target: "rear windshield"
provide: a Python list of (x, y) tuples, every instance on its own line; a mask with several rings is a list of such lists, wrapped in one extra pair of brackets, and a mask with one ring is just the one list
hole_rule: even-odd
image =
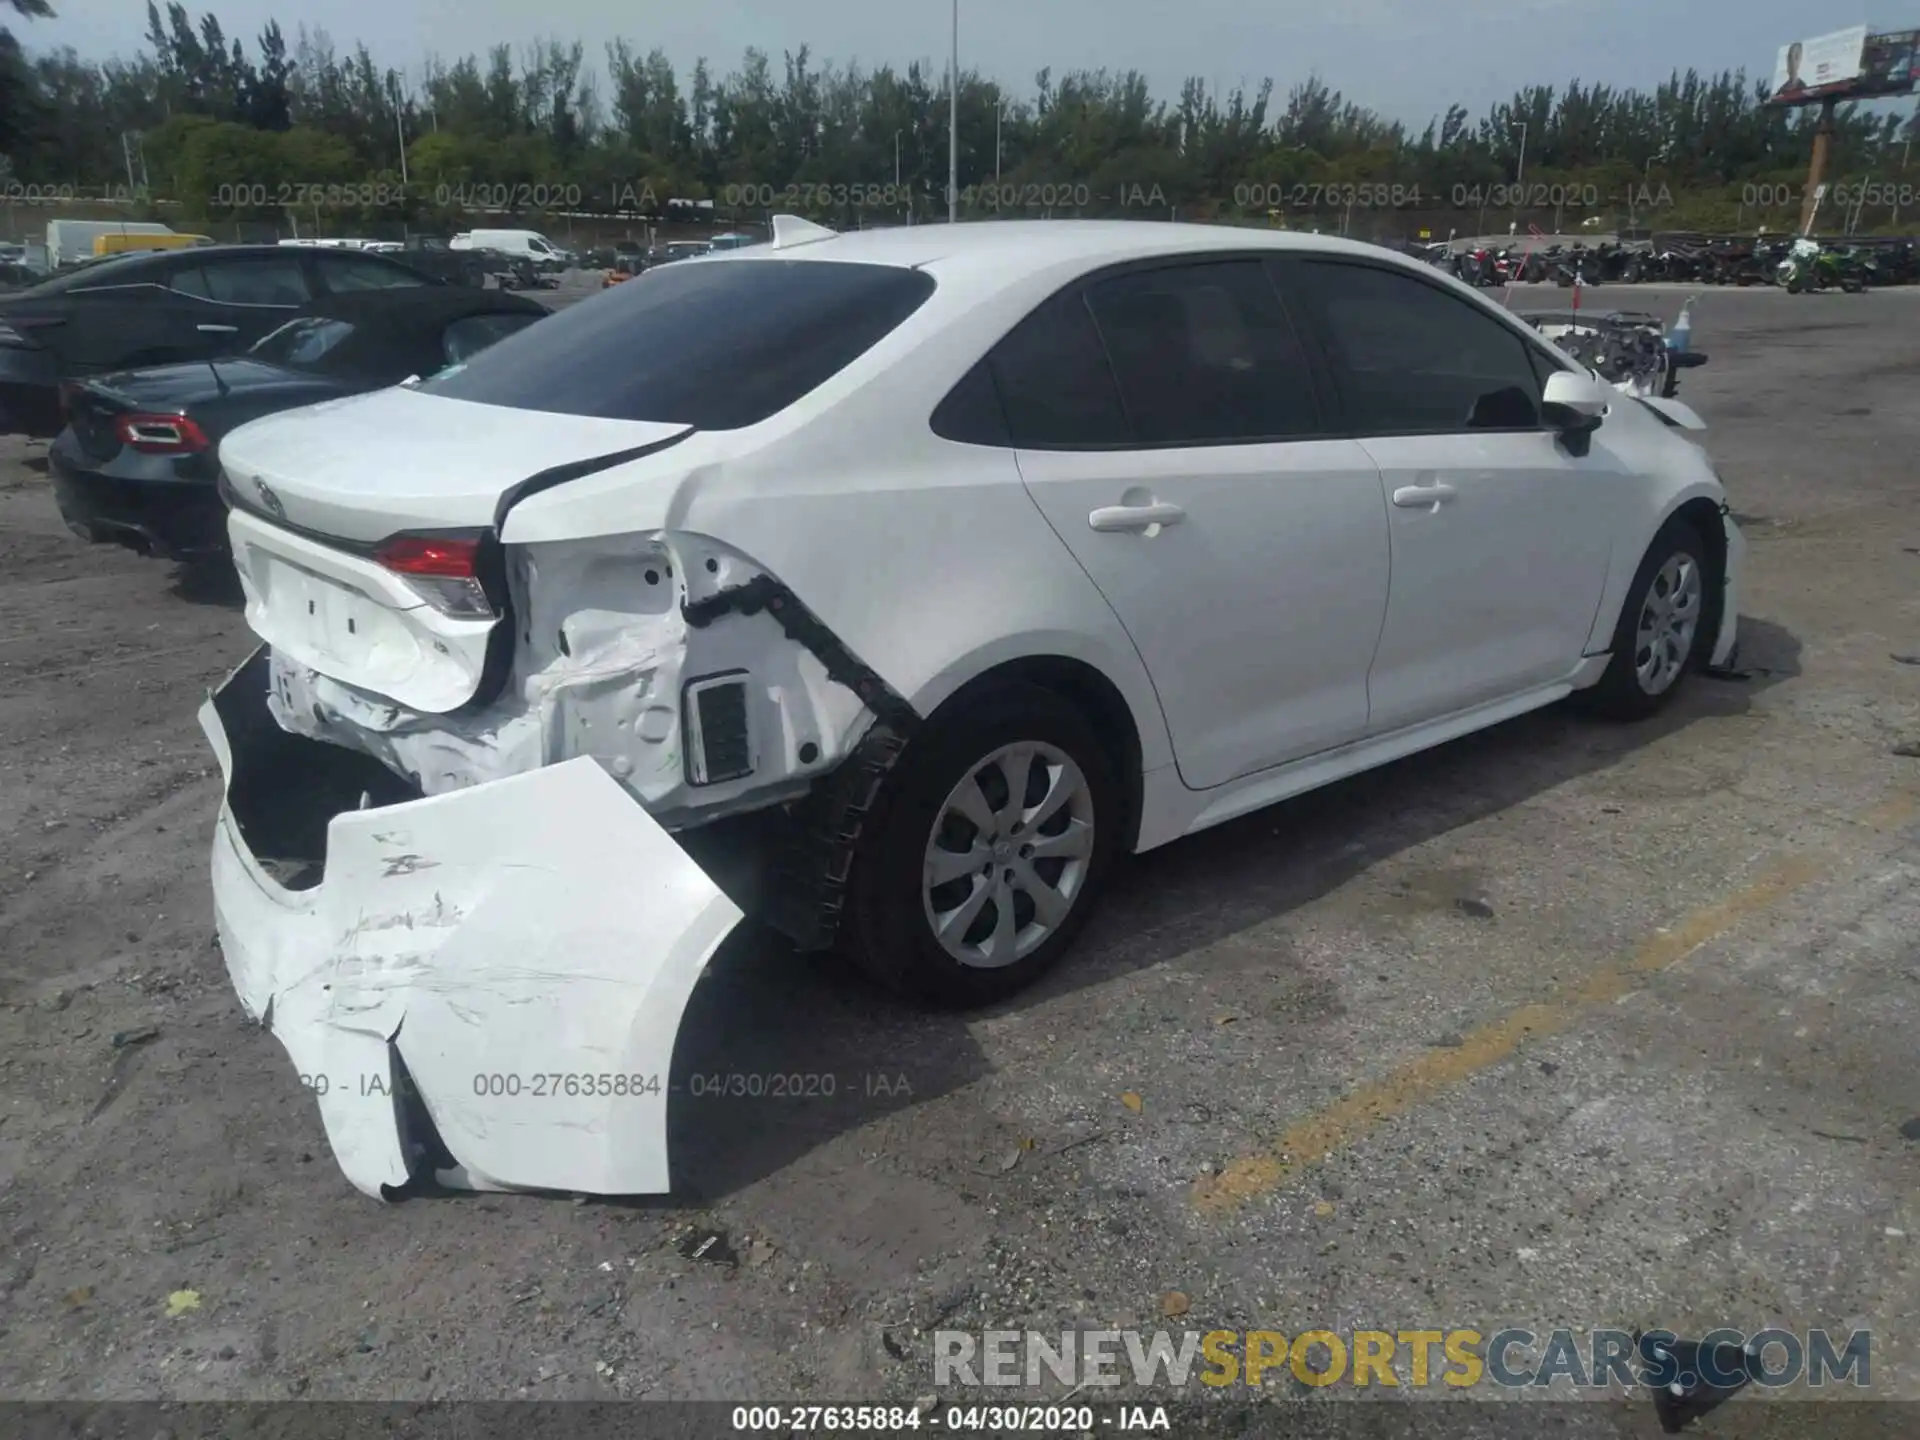
[(26, 290), (15, 292), (16, 296), (28, 298), (48, 297), (84, 287), (141, 283), (151, 283), (159, 278), (154, 255), (148, 252), (89, 257), (65, 267), (48, 279)]
[(471, 362), (423, 383), (422, 391), (485, 404), (584, 416), (679, 423), (713, 431), (758, 424), (811, 392), (877, 343), (923, 304), (935, 287), (930, 275), (900, 267), (817, 261), (729, 260), (664, 266), (568, 308), (480, 353)]
[(256, 342), (249, 353), (266, 362), (303, 370), (318, 369), (323, 358), (340, 346), (355, 330), (353, 324), (339, 319), (309, 316), (293, 320)]

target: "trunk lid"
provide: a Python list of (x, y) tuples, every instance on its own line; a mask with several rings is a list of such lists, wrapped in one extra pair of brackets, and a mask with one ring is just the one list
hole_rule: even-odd
[(504, 501), (527, 482), (591, 472), (603, 458), (619, 459), (667, 446), (693, 432), (686, 425), (594, 419), (476, 404), (396, 388), (263, 418), (234, 430), (219, 447), (230, 506), (229, 534), (251, 629), (286, 657), (350, 686), (426, 713), (448, 713), (470, 702), (504, 665), (488, 666), (493, 646), (512, 641), (505, 584), (484, 576), (494, 614), (450, 613), (376, 558), (381, 544), (403, 533), (432, 537), (483, 536), (483, 550), (496, 550), (494, 527)]
[(425, 713), (449, 713), (474, 698), (487, 671), (489, 645), (502, 620), (499, 615), (461, 616), (446, 614), (373, 558), (370, 547), (342, 548), (278, 526), (244, 509), (232, 508), (228, 528), (235, 567), (242, 584), (249, 627), (284, 656), (344, 683)]
[(219, 459), (240, 504), (265, 507), (290, 526), (349, 541), (373, 544), (402, 531), (441, 531), (491, 528), (503, 496), (542, 471), (678, 441), (693, 431), (684, 424), (604, 419), (485, 405), (395, 387), (267, 417), (239, 427), (222, 441)]
[(64, 413), (80, 449), (92, 459), (104, 461), (118, 455), (123, 447), (116, 429), (117, 418), (133, 408), (113, 394), (86, 384), (72, 384), (63, 388)]
[(63, 392), (69, 421), (84, 452), (101, 461), (119, 454), (123, 446), (114, 426), (118, 417), (131, 413), (195, 416), (207, 429), (211, 416), (219, 414), (221, 403), (237, 396), (258, 405), (289, 404), (338, 396), (342, 388), (336, 383), (254, 360), (229, 360), (181, 362), (68, 383)]
[(178, 362), (100, 376), (86, 382), (91, 389), (107, 392), (130, 409), (160, 413), (178, 413), (236, 392), (256, 394), (326, 390), (339, 394), (339, 385), (306, 373), (246, 357)]

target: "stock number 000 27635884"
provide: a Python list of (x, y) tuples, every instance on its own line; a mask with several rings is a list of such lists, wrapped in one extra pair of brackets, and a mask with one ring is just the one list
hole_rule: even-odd
[(1366, 209), (1386, 209), (1418, 206), (1423, 202), (1420, 186), (1368, 182), (1362, 183), (1300, 183), (1266, 182), (1242, 184), (1235, 187), (1234, 203), (1242, 208), (1265, 209), (1329, 209), (1349, 206)]
[(891, 207), (908, 204), (912, 198), (912, 186), (874, 183), (794, 183), (782, 185), (745, 183), (722, 186), (720, 198), (724, 206), (770, 209), (783, 205), (804, 208), (820, 206)]
[(224, 184), (217, 187), (213, 197), (214, 204), (223, 207), (381, 207), (402, 205), (408, 197), (404, 186), (379, 182), (347, 183), (304, 183), (283, 182), (274, 184), (256, 183)]

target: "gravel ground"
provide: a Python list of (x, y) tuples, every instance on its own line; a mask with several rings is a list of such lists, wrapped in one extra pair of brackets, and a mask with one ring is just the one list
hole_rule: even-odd
[[(1073, 959), (1037, 992), (989, 1014), (929, 1018), (755, 934), (736, 935), (695, 996), (675, 1071), (833, 1076), (833, 1098), (675, 1101), (676, 1196), (618, 1204), (494, 1196), (373, 1203), (348, 1188), (278, 1044), (242, 1017), (213, 942), (205, 869), (218, 780), (193, 714), (204, 689), (251, 648), (226, 583), (71, 538), (56, 519), (39, 445), (0, 452), (0, 987), (0, 1399), (910, 1398), (931, 1392), (930, 1327), (1148, 1325), (1302, 1328), (1873, 1326), (1875, 1391), (1920, 1400), (1920, 849), (1916, 845), (1920, 695), (1920, 653), (1919, 293), (1831, 297), (1708, 291), (1694, 329), (1714, 363), (1686, 380), (1751, 540), (1741, 682), (1700, 680), (1666, 718), (1612, 729), (1553, 710), (1144, 856), (1114, 892)], [(1680, 290), (1589, 291), (1585, 302), (1678, 310)]]

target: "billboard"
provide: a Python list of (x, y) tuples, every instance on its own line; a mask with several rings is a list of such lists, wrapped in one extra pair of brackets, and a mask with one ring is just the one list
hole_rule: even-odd
[(1771, 104), (1794, 104), (1850, 93), (1860, 77), (1868, 27), (1855, 27), (1802, 41), (1795, 41), (1779, 50), (1769, 93)]
[(1920, 29), (1868, 35), (1864, 46), (1860, 80), (1852, 92), (1861, 96), (1894, 95), (1908, 93), (1920, 79)]

